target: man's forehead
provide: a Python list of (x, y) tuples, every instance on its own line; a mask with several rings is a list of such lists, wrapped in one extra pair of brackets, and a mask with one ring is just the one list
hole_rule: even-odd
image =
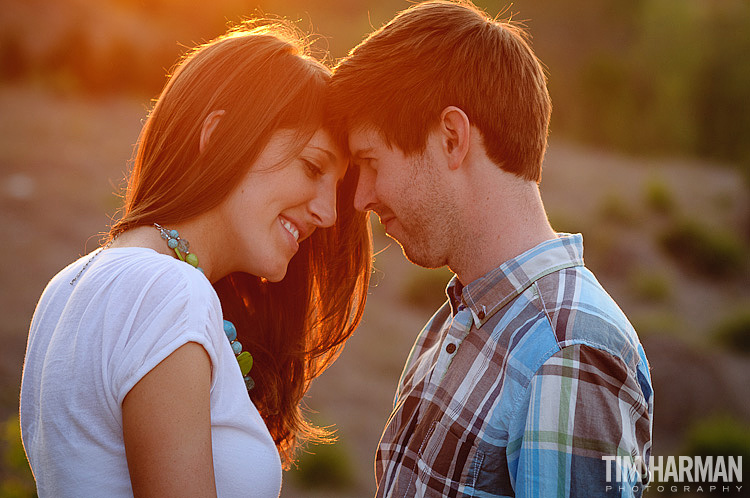
[(352, 156), (361, 156), (387, 146), (382, 136), (374, 126), (370, 125), (362, 125), (352, 128), (349, 134), (349, 145)]

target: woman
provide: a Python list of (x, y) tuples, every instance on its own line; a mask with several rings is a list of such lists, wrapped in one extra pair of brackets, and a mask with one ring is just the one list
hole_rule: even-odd
[(361, 319), (370, 270), (371, 248), (368, 220), (351, 206), (357, 179), (347, 170), (340, 142), (325, 124), (325, 95), (330, 71), (306, 54), (299, 37), (289, 28), (279, 23), (236, 30), (193, 51), (177, 67), (155, 105), (140, 135), (122, 217), (113, 224), (105, 246), (64, 269), (46, 287), (32, 321), (22, 382), (21, 419), (23, 440), (41, 496), (279, 496), (282, 464), (289, 465), (299, 441), (325, 439), (327, 433), (303, 420), (298, 406), (311, 381), (329, 365)]

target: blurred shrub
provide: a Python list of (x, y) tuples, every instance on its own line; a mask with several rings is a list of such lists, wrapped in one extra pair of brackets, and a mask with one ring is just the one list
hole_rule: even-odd
[(645, 312), (638, 313), (632, 315), (631, 322), (636, 331), (640, 337), (652, 335), (670, 335), (677, 334), (683, 331), (683, 324), (679, 316), (671, 312), (663, 311)]
[(605, 224), (599, 224), (599, 226), (593, 227), (583, 233), (584, 249), (584, 260), (586, 264), (596, 275), (608, 278), (624, 279), (640, 264), (641, 258), (640, 249), (636, 245), (623, 242), (622, 231), (615, 227)]
[(694, 81), (696, 116), (698, 128), (696, 149), (699, 154), (739, 162), (750, 180), (750, 142), (747, 138), (747, 134), (738, 130), (750, 130), (750, 101), (747, 97), (747, 91), (750, 86), (750, 64), (737, 64), (737, 60), (745, 60), (750, 52), (750, 1), (731, 1), (720, 7), (712, 9), (713, 14), (702, 27), (711, 35), (707, 41), (707, 55)]
[(715, 193), (712, 197), (712, 204), (720, 210), (725, 212), (729, 211), (733, 208), (735, 203), (734, 198), (731, 192), (725, 191)]
[(634, 296), (641, 300), (661, 303), (670, 299), (674, 293), (670, 282), (664, 274), (645, 268), (638, 268), (629, 275), (629, 287)]
[(90, 91), (96, 93), (113, 92), (120, 92), (135, 88), (147, 86), (149, 82), (143, 75), (151, 75), (155, 72), (162, 73), (162, 68), (155, 65), (150, 61), (146, 62), (142, 58), (135, 43), (120, 35), (111, 42), (101, 57), (98, 65), (100, 69), (98, 79), (88, 82), (91, 86)]
[(746, 249), (742, 241), (734, 234), (721, 229), (708, 227), (691, 220), (683, 220), (666, 229), (660, 239), (661, 246), (681, 264), (690, 270), (708, 277), (717, 278), (724, 278), (744, 272), (746, 265)]
[(600, 213), (605, 222), (610, 222), (619, 224), (625, 226), (633, 226), (637, 221), (636, 213), (632, 209), (631, 210), (621, 195), (611, 192), (602, 199), (600, 207)]
[(19, 34), (12, 32), (7, 32), (0, 35), (0, 79), (10, 81), (15, 81), (27, 75), (29, 68), (29, 64), (28, 57)]
[(548, 219), (551, 225), (556, 232), (569, 233), (578, 233), (582, 231), (582, 224), (580, 220), (577, 220), (568, 214), (558, 211), (548, 211)]
[(5, 476), (0, 485), (0, 496), (7, 498), (24, 498), (36, 496), (35, 482), (27, 461), (21, 440), (20, 427), (18, 415), (11, 417), (2, 424), (1, 442), (3, 447), (3, 461), (5, 468)]
[(746, 423), (742, 423), (731, 417), (723, 415), (719, 415), (696, 422), (689, 430), (685, 438), (685, 447), (682, 454), (700, 456), (742, 456), (744, 461), (750, 460), (750, 429)]
[(46, 74), (54, 88), (69, 92), (83, 92), (93, 95), (99, 95), (128, 92), (156, 92), (165, 81), (165, 68), (174, 63), (177, 57), (175, 51), (156, 46), (144, 49), (140, 41), (131, 39), (123, 35), (115, 35), (104, 43), (94, 43), (85, 25), (75, 25), (70, 27), (64, 36), (47, 51), (39, 70)]
[(296, 467), (287, 473), (295, 484), (302, 489), (333, 489), (342, 490), (352, 487), (355, 482), (355, 477), (351, 462), (352, 458), (341, 442), (331, 444), (315, 445), (302, 455), (298, 462)]
[[(518, 0), (500, 16), (528, 19), (536, 51), (549, 68), (551, 93), (555, 104), (554, 131), (592, 143), (640, 153), (651, 151), (702, 155), (740, 163), (750, 178), (750, 142), (741, 131), (750, 129), (750, 100), (745, 96), (750, 85), (750, 64), (740, 63), (750, 51), (750, 2), (743, 0), (708, 2), (704, 0), (638, 0), (631, 2), (602, 2), (598, 0), (569, 0), (565, 2)], [(243, 0), (218, 0), (192, 3), (188, 9), (166, 1), (153, 2), (118, 0), (92, 5), (88, 2), (66, 2), (64, 19), (56, 19), (61, 9), (38, 8), (34, 18), (14, 28), (17, 32), (0, 40), (0, 79), (9, 80), (28, 73), (80, 91), (119, 91), (123, 88), (154, 94), (164, 82), (164, 71), (175, 62), (177, 41), (189, 46), (223, 33), (227, 20), (237, 21), (239, 16), (258, 14)], [(272, 13), (305, 20), (321, 33), (322, 47), (331, 47), (334, 57), (342, 56), (367, 33), (406, 6), (403, 1), (389, 0), (374, 2), (280, 0), (265, 6)], [(38, 26), (63, 26), (47, 47), (35, 51)], [(479, 0), (491, 15), (498, 14), (498, 2)], [(103, 26), (112, 40), (102, 40), (92, 25)]]
[(453, 273), (445, 267), (437, 269), (430, 270), (414, 267), (405, 281), (402, 293), (402, 297), (408, 304), (419, 307), (429, 309), (436, 309), (446, 301), (447, 297), (445, 293), (445, 288)]
[(672, 193), (665, 182), (661, 178), (652, 177), (647, 182), (645, 186), (644, 198), (647, 206), (655, 212), (662, 214), (670, 214), (674, 211), (676, 204)]
[(694, 154), (739, 163), (750, 176), (750, 142), (740, 130), (750, 129), (750, 99), (746, 97), (750, 82), (750, 65), (736, 63), (750, 54), (750, 2), (743, 0), (708, 2), (701, 0), (638, 0), (634, 2), (602, 2), (598, 0), (570, 0), (558, 3), (515, 0), (513, 9), (530, 22), (534, 37), (534, 48), (550, 71), (550, 89), (555, 106), (552, 131), (594, 144), (640, 154), (645, 152)]
[(716, 327), (712, 335), (718, 343), (729, 350), (746, 354), (750, 354), (750, 307), (746, 307), (724, 318)]
[(47, 75), (51, 77), (54, 85), (67, 91), (80, 91), (85, 89), (84, 83), (88, 80), (96, 77), (96, 59), (93, 46), (85, 26), (81, 24), (75, 24), (69, 28), (61, 38), (54, 44), (44, 56), (41, 66)]
[[(579, 117), (577, 134), (594, 143), (610, 145), (620, 149), (632, 150), (636, 144), (632, 123), (636, 120), (638, 109), (637, 97), (634, 92), (634, 83), (631, 67), (613, 53), (601, 53), (597, 52), (590, 55), (581, 71), (577, 84), (586, 96), (581, 99), (583, 116)], [(592, 119), (596, 124), (592, 126)]]

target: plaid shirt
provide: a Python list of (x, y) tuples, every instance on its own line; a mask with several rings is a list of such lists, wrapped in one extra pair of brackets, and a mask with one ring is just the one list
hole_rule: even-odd
[(648, 362), (636, 333), (620, 309), (583, 264), (581, 235), (560, 234), (558, 239), (546, 241), (462, 288), (455, 276), (446, 288), (450, 299), (435, 314), (417, 338), (399, 382), (395, 406), (380, 441), (376, 460), (377, 497), (413, 497), (600, 496), (606, 492), (621, 496), (638, 496), (643, 492), (639, 476), (621, 483), (605, 481), (608, 464), (601, 456), (627, 456), (647, 459), (650, 454), (653, 398)]

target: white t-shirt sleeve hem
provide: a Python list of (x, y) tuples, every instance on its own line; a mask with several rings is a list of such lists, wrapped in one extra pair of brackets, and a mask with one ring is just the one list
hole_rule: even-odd
[(201, 345), (208, 355), (210, 360), (211, 368), (211, 387), (213, 390), (214, 382), (214, 365), (218, 365), (218, 360), (213, 346), (206, 336), (198, 333), (186, 333), (177, 337), (158, 351), (150, 355), (141, 367), (139, 368), (123, 382), (120, 390), (117, 394), (117, 401), (120, 407), (126, 396), (137, 383), (159, 364), (178, 349), (188, 343), (193, 342)]

